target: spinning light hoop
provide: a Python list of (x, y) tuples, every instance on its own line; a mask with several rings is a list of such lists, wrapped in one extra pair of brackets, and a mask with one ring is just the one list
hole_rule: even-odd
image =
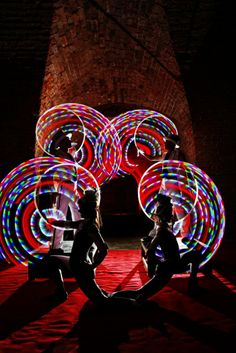
[(121, 148), (119, 139), (116, 130), (107, 117), (93, 108), (81, 104), (73, 103), (68, 104), (63, 104), (62, 106), (68, 107), (79, 115), (83, 121), (86, 132), (85, 142), (78, 156), (77, 163), (89, 170), (95, 177), (99, 185), (101, 185), (107, 182), (116, 175), (116, 174), (121, 162)]
[(110, 121), (104, 128), (98, 137), (96, 142), (95, 151), (95, 158), (100, 168), (107, 177), (103, 183), (107, 182), (111, 179), (115, 177), (119, 171), (122, 158), (122, 151), (121, 146), (120, 139), (117, 132), (115, 128)]
[(103, 184), (115, 176), (119, 168), (121, 161), (121, 148), (119, 138), (115, 128), (105, 116), (91, 107), (85, 105), (74, 103), (65, 103), (67, 104), (62, 104), (55, 107), (59, 112), (64, 109), (73, 112), (78, 117), (79, 117), (83, 125), (84, 131), (84, 139), (80, 149), (77, 152), (75, 158), (75, 162), (87, 169), (92, 173), (98, 182), (99, 185)]
[(61, 131), (66, 135), (75, 133), (80, 132), (83, 137), (81, 142), (80, 140), (79, 146), (76, 151), (80, 150), (84, 143), (86, 133), (83, 121), (77, 112), (71, 109), (70, 108), (69, 103), (68, 106), (62, 105), (58, 105), (51, 108), (42, 114), (38, 120), (36, 126), (36, 140), (38, 145), (43, 152), (49, 156), (55, 157), (51, 150), (52, 142), (57, 133)]
[[(41, 175), (37, 184), (35, 187), (35, 193), (34, 198), (35, 206), (40, 216), (48, 223), (47, 215), (49, 214), (41, 211), (38, 202), (40, 194), (49, 193), (51, 196), (56, 195), (56, 197), (64, 196), (73, 203), (77, 205), (78, 200), (83, 196), (85, 190), (92, 188), (96, 190), (98, 195), (98, 204), (100, 204), (100, 189), (96, 180), (92, 174), (87, 170), (78, 164), (76, 165), (71, 162), (70, 163), (66, 162), (56, 165), (49, 168)], [(51, 211), (49, 215), (50, 218), (54, 218), (58, 220), (65, 220), (64, 214), (55, 206), (47, 211)], [(66, 229), (71, 229), (52, 225), (53, 228)]]
[(37, 240), (39, 236), (40, 233), (40, 238), (41, 240), (44, 236), (45, 241), (43, 241), (44, 246), (45, 245), (49, 245), (48, 244), (51, 239), (53, 235), (53, 226), (48, 223), (47, 219), (59, 219), (66, 220), (66, 216), (59, 210), (50, 209), (46, 209), (42, 210), (43, 216), (41, 216), (36, 208), (32, 213), (30, 220), (30, 226), (34, 235)]
[(132, 174), (134, 169), (138, 167), (139, 164), (130, 161), (128, 155), (130, 147), (134, 144), (137, 155), (141, 153), (147, 158), (148, 153), (151, 153), (151, 160), (155, 161), (155, 157), (161, 156), (164, 151), (164, 142), (163, 137), (167, 137), (171, 133), (178, 134), (176, 127), (172, 121), (160, 113), (154, 111), (143, 109), (139, 109), (135, 110), (129, 111), (112, 119), (112, 122), (115, 127), (120, 138), (122, 149), (122, 153), (123, 157), (120, 168), (120, 175)]
[[(220, 194), (216, 186), (209, 176), (197, 167), (189, 163), (171, 160), (157, 163), (153, 165), (145, 172), (140, 181), (138, 188), (138, 197), (141, 208), (148, 218), (152, 219), (152, 214), (156, 204), (156, 198), (159, 192), (163, 193), (171, 197), (178, 218), (181, 218), (181, 238), (188, 238), (188, 245), (189, 249), (198, 249), (202, 254), (203, 258), (201, 266), (210, 260), (218, 248), (223, 238), (225, 225), (225, 212), (223, 202)], [(161, 185), (166, 178), (165, 187)], [(189, 177), (190, 171), (194, 179)], [(198, 187), (196, 188), (196, 182)]]
[[(60, 177), (63, 181), (63, 163), (72, 168), (71, 176), (74, 172), (75, 165), (73, 163), (61, 158), (43, 157), (39, 157), (23, 163), (9, 173), (0, 183), (0, 251), (1, 257), (10, 263), (27, 265), (28, 261), (37, 258), (42, 258), (43, 255), (38, 251), (43, 245), (48, 244), (49, 238), (52, 232), (52, 227), (46, 223), (47, 217), (58, 218), (62, 216), (59, 210), (54, 210), (47, 207), (43, 210), (37, 210), (35, 204), (35, 190), (39, 190), (39, 182), (40, 184), (40, 195), (51, 196), (52, 190), (51, 176), (45, 175), (42, 183), (42, 176), (46, 172), (48, 173), (57, 167), (60, 172)], [(77, 166), (76, 173), (80, 173), (80, 179), (77, 174), (77, 187), (79, 196), (85, 188), (95, 187), (99, 190), (98, 185), (91, 173), (80, 166)], [(70, 188), (63, 188), (63, 192), (70, 198), (72, 194)], [(40, 228), (41, 224), (44, 227), (43, 232)], [(67, 172), (67, 177), (71, 174)]]
[[(225, 225), (225, 211), (221, 196), (216, 186), (209, 176), (196, 166), (186, 162), (170, 160), (153, 164), (147, 169), (147, 161), (135, 158), (140, 154), (153, 163), (162, 156), (165, 148), (164, 138), (171, 134), (179, 135), (176, 126), (170, 119), (155, 111), (140, 109), (129, 111), (114, 118), (110, 121), (104, 115), (92, 108), (81, 104), (73, 103), (66, 103), (54, 107), (45, 112), (39, 119), (36, 126), (36, 140), (42, 151), (52, 157), (38, 157), (21, 164), (10, 172), (0, 183), (0, 258), (10, 263), (27, 265), (29, 260), (39, 259), (43, 256), (39, 251), (40, 247), (48, 245), (53, 233), (53, 228), (65, 229), (61, 227), (53, 227), (50, 223), (50, 219), (66, 220), (66, 216), (52, 200), (56, 198), (65, 197), (69, 202), (76, 203), (86, 188), (93, 188), (98, 191), (100, 200), (100, 191), (99, 186), (118, 176), (132, 174), (138, 182), (138, 197), (141, 208), (148, 218), (153, 219), (158, 193), (163, 193), (171, 197), (176, 218), (173, 227), (175, 235), (182, 238), (187, 238), (188, 251), (195, 249), (200, 251), (203, 258), (201, 266), (208, 262), (216, 252), (223, 238)], [(68, 150), (73, 160), (52, 156), (51, 152), (55, 136), (61, 132), (65, 135), (74, 134), (76, 149), (73, 147)], [(160, 248), (157, 248), (157, 256), (161, 256)], [(180, 249), (181, 253), (187, 251)]]
[[(34, 208), (34, 187), (37, 183), (39, 179), (39, 175), (46, 169), (53, 163), (60, 163), (59, 159), (53, 159), (49, 157), (40, 157), (23, 163), (11, 171), (0, 183), (0, 202), (1, 206), (0, 213), (0, 245), (2, 257), (6, 259), (9, 262), (16, 263), (20, 262), (26, 265), (26, 258), (34, 249), (36, 245), (34, 242), (37, 237), (33, 237), (31, 230), (27, 234), (23, 235), (23, 231), (19, 232), (19, 227), (25, 228), (25, 222), (22, 226), (23, 217), (19, 219), (23, 205), (25, 208), (25, 217), (24, 219), (28, 217), (28, 210)], [(37, 241), (36, 241), (38, 247), (43, 244)], [(29, 252), (24, 252), (26, 248)]]
[(134, 135), (134, 142), (138, 152), (142, 154), (146, 158), (154, 162), (155, 160), (157, 161), (162, 155), (165, 149), (165, 144), (163, 138), (164, 138), (171, 134), (178, 135), (178, 132), (176, 127), (172, 121), (164, 115), (154, 111), (144, 110), (140, 110), (140, 112), (144, 117), (142, 121), (140, 121), (135, 130)]
[(138, 164), (135, 164), (129, 161), (128, 156), (128, 151), (130, 146), (134, 139), (134, 133), (137, 126), (138, 122), (142, 120), (141, 116), (136, 115), (131, 111), (120, 115), (112, 119), (111, 122), (114, 126), (115, 127), (117, 132), (120, 139), (122, 150), (122, 161), (120, 167), (120, 174), (122, 175), (131, 174), (132, 170), (138, 166)]

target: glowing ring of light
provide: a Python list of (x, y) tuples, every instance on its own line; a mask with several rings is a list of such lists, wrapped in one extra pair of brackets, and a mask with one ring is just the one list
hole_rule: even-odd
[[(116, 117), (111, 121), (115, 127), (120, 138), (123, 158), (120, 167), (120, 175), (133, 174), (133, 171), (140, 166), (136, 163), (130, 161), (128, 155), (130, 147), (133, 143), (135, 144), (137, 156), (142, 150), (137, 146), (141, 143), (143, 147), (150, 150), (158, 147), (158, 152), (155, 154), (162, 155), (164, 151), (164, 143), (163, 138), (170, 134), (178, 134), (176, 127), (172, 121), (160, 113), (154, 111), (143, 109), (138, 109), (123, 113)], [(145, 131), (140, 140), (140, 132)], [(156, 137), (158, 141), (154, 142), (154, 137)], [(147, 158), (147, 153), (143, 155)]]
[(86, 133), (83, 121), (79, 115), (74, 110), (70, 109), (69, 105), (58, 105), (49, 109), (40, 116), (37, 122), (36, 127), (36, 139), (37, 143), (40, 148), (46, 155), (54, 157), (57, 155), (53, 154), (51, 150), (51, 146), (55, 136), (58, 132), (62, 131), (65, 135), (70, 134), (77, 132), (81, 133), (83, 137), (76, 151), (77, 152), (82, 148), (85, 139)]
[(109, 122), (104, 128), (101, 132), (97, 139), (95, 149), (95, 157), (97, 161), (100, 168), (107, 177), (104, 183), (111, 179), (115, 177), (119, 172), (120, 166), (122, 159), (122, 152), (120, 140), (117, 132), (113, 124)]
[[(173, 205), (178, 217), (182, 218), (182, 226), (181, 237), (187, 238), (189, 250), (195, 249), (200, 251), (203, 257), (201, 266), (210, 260), (220, 245), (224, 234), (225, 222), (225, 212), (223, 202), (219, 191), (214, 183), (208, 175), (199, 168), (189, 163), (171, 160), (154, 164), (145, 172), (140, 181), (138, 188), (138, 197), (141, 208), (148, 218), (152, 219), (152, 213), (155, 207), (157, 194), (161, 192), (171, 197)], [(163, 179), (166, 181), (163, 189)], [(196, 182), (199, 187), (196, 189)]]
[[(46, 157), (38, 157), (25, 162), (15, 168), (1, 181), (0, 186), (0, 251), (1, 257), (10, 263), (27, 265), (28, 261), (36, 258), (39, 259), (43, 256), (40, 252), (40, 248), (44, 247), (48, 240), (48, 235), (40, 231), (40, 221), (41, 217), (35, 206), (35, 189), (41, 177), (47, 170), (53, 166), (58, 166), (64, 163), (68, 164), (68, 160), (60, 158)], [(91, 175), (92, 184), (86, 185), (90, 187), (98, 186), (92, 175), (87, 171), (88, 175)], [(45, 214), (44, 220), (47, 219), (47, 214)], [(73, 161), (70, 165), (74, 168)], [(45, 212), (49, 212), (46, 208)], [(82, 166), (81, 169), (85, 170)]]
[[(15, 264), (20, 263), (26, 264), (26, 259), (30, 257), (31, 252), (37, 247), (41, 247), (44, 242), (38, 235), (34, 236), (28, 222), (29, 218), (29, 214), (35, 210), (34, 201), (34, 188), (38, 181), (39, 175), (45, 171), (50, 166), (54, 163), (59, 163), (62, 161), (57, 158), (46, 157), (44, 158), (41, 157), (27, 161), (21, 164), (10, 172), (0, 183), (0, 202), (1, 206), (0, 211), (0, 250), (2, 255), (6, 261), (11, 262)], [(41, 258), (40, 254), (33, 257)], [(22, 209), (24, 214), (24, 220), (22, 216)]]
[(154, 162), (159, 160), (163, 153), (165, 149), (165, 144), (163, 138), (164, 138), (171, 134), (178, 135), (178, 132), (176, 127), (172, 121), (164, 115), (154, 111), (142, 110), (142, 115), (146, 116), (140, 121), (134, 132), (134, 142), (138, 152), (142, 154), (146, 158)]
[[(163, 151), (163, 138), (170, 134), (178, 134), (176, 127), (172, 121), (159, 113), (147, 110), (136, 110), (127, 112), (116, 117), (110, 122), (106, 117), (92, 108), (84, 105), (73, 103), (65, 103), (50, 109), (41, 116), (36, 127), (36, 135), (37, 143), (45, 153), (50, 154), (50, 144), (55, 133), (62, 130), (66, 134), (78, 131), (83, 134), (83, 141), (78, 149), (75, 163), (69, 161), (62, 158), (46, 157), (33, 159), (21, 164), (6, 176), (0, 184), (0, 258), (4, 259), (9, 262), (27, 264), (28, 260), (43, 256), (38, 252), (39, 247), (46, 244), (52, 233), (52, 228), (48, 222), (48, 218), (64, 218), (59, 209), (48, 208), (41, 210), (37, 200), (39, 196), (54, 194), (54, 183), (52, 177), (56, 170), (62, 171), (57, 178), (60, 185), (60, 194), (76, 202), (75, 191), (78, 190), (78, 198), (84, 189), (77, 177), (82, 169), (89, 177), (91, 182), (85, 183), (86, 187), (94, 187), (99, 190), (98, 186), (106, 182), (119, 174), (134, 174), (140, 166), (129, 161), (128, 154), (132, 144), (149, 160), (154, 161)], [(203, 256), (202, 265), (206, 263), (214, 254), (218, 248), (223, 237), (225, 225), (225, 217), (224, 206), (219, 191), (211, 179), (202, 170), (191, 164), (179, 161), (166, 161), (152, 165), (146, 170), (141, 179), (138, 189), (138, 194), (140, 205), (146, 215), (150, 218), (155, 206), (157, 193), (161, 191), (171, 196), (178, 219), (174, 226), (174, 230), (181, 226), (181, 235), (188, 238), (189, 249), (199, 250)], [(64, 181), (76, 176), (76, 182), (65, 188)], [(63, 168), (69, 168), (69, 175)]]
[[(48, 223), (47, 213), (41, 211), (38, 203), (40, 194), (42, 195), (48, 193), (52, 196), (57, 193), (57, 197), (65, 197), (72, 202), (77, 205), (78, 200), (83, 196), (85, 190), (91, 188), (96, 189), (98, 196), (98, 204), (100, 204), (100, 190), (97, 182), (93, 175), (88, 170), (81, 166), (77, 164), (73, 164), (72, 162), (66, 162), (49, 167), (42, 175), (41, 175), (37, 184), (35, 187), (35, 194), (34, 196), (35, 206), (40, 216)], [(50, 218), (54, 218), (58, 220), (65, 220), (64, 214), (60, 214), (60, 208), (56, 208), (50, 207), (51, 211)], [(52, 225), (52, 227), (61, 229), (65, 230), (65, 229), (69, 230), (70, 228), (61, 227)]]
[(66, 104), (61, 104), (55, 107), (58, 111), (65, 109), (74, 113), (82, 121), (85, 133), (83, 144), (76, 155), (76, 163), (90, 171), (96, 179), (99, 185), (103, 184), (115, 176), (120, 166), (122, 156), (120, 142), (115, 128), (105, 116), (96, 110), (88, 106), (75, 103), (64, 103)]
[[(116, 175), (116, 174), (121, 162), (121, 148), (119, 138), (118, 140), (116, 130), (112, 125), (107, 117), (93, 108), (85, 105), (74, 103), (61, 104), (62, 107), (66, 107), (76, 112), (83, 121), (86, 132), (85, 142), (78, 155), (77, 163), (90, 171), (96, 179), (99, 185), (101, 185), (107, 182)], [(112, 154), (112, 160), (107, 160), (107, 156), (109, 159), (109, 154)]]

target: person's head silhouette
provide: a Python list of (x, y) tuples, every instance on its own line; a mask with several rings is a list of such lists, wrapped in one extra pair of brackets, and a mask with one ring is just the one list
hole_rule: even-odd
[(154, 218), (155, 221), (164, 222), (170, 222), (172, 218), (173, 214), (172, 213), (172, 207), (171, 199), (169, 196), (159, 193), (157, 197), (157, 203), (153, 214)]
[(174, 134), (169, 134), (168, 136), (164, 138), (166, 151), (167, 151), (165, 158), (166, 159), (171, 159), (173, 154), (175, 150), (179, 148), (180, 140), (179, 136)]
[(95, 189), (86, 189), (82, 198), (80, 198), (78, 202), (79, 206), (80, 213), (83, 218), (94, 220), (97, 224), (99, 226), (101, 226), (101, 219), (99, 209), (99, 198), (98, 191)]

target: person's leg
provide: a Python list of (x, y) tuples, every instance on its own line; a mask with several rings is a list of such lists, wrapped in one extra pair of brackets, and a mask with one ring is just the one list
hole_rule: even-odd
[(140, 288), (136, 290), (129, 290), (119, 291), (112, 294), (112, 297), (123, 298), (129, 298), (134, 299), (140, 301), (145, 300), (152, 296), (162, 289), (168, 282), (171, 278), (173, 274), (173, 272), (169, 267), (169, 266), (164, 263), (160, 265), (158, 265), (158, 266), (153, 277)]
[(51, 255), (53, 256), (49, 256), (48, 260), (49, 276), (52, 279), (56, 286), (56, 290), (54, 295), (56, 300), (57, 299), (66, 300), (68, 296), (68, 294), (65, 289), (63, 276), (62, 275), (62, 271), (65, 270), (69, 270), (68, 264), (69, 260), (67, 256), (61, 256)]
[(166, 269), (165, 266), (159, 266), (159, 267), (156, 271), (154, 276), (139, 289), (137, 291), (138, 293), (137, 300), (145, 300), (152, 296), (158, 292), (169, 282), (173, 275), (173, 271), (172, 271), (167, 267)]
[(108, 297), (107, 293), (100, 288), (95, 279), (90, 276), (81, 278), (81, 276), (77, 276), (76, 278), (79, 286), (83, 293), (92, 301), (96, 304), (101, 304), (105, 303), (108, 298)]
[(111, 298), (115, 299), (116, 298), (126, 298), (136, 300), (139, 295), (139, 291), (137, 290), (122, 290), (120, 291), (119, 291), (112, 293)]
[(99, 305), (123, 305), (121, 306), (131, 305), (135, 303), (135, 301), (130, 298), (114, 298), (102, 289), (100, 288), (95, 279), (91, 276), (87, 275), (88, 276), (78, 276), (77, 278), (77, 282), (79, 286), (82, 291), (94, 304)]

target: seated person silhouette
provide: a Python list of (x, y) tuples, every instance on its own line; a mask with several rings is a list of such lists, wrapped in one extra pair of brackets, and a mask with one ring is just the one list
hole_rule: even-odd
[(74, 228), (76, 230), (75, 237), (70, 257), (62, 255), (53, 255), (49, 256), (49, 264), (50, 276), (54, 281), (57, 287), (54, 298), (60, 300), (66, 300), (68, 295), (65, 289), (62, 273), (62, 270), (71, 271), (76, 279), (80, 288), (89, 299), (96, 303), (103, 303), (109, 296), (97, 285), (95, 278), (95, 269), (103, 260), (107, 254), (108, 246), (102, 237), (100, 232), (101, 220), (97, 194), (95, 190), (85, 190), (84, 195), (78, 202), (79, 202), (80, 213), (82, 218), (78, 221), (51, 221), (51, 224), (58, 226)]
[[(186, 271), (188, 263), (193, 263), (189, 281), (189, 290), (194, 291), (198, 290), (197, 277), (199, 262), (198, 255), (190, 252), (181, 257), (180, 254), (178, 244), (172, 229), (173, 227), (173, 209), (170, 197), (159, 193), (158, 197), (158, 201), (155, 212), (153, 217), (155, 221), (154, 236), (152, 237), (146, 252), (146, 258), (148, 269), (148, 274), (152, 278), (140, 288), (136, 290), (126, 290), (113, 293), (113, 297), (129, 297), (140, 301), (145, 300), (152, 296), (162, 289), (170, 280), (174, 274)], [(162, 253), (162, 257), (158, 257), (156, 254), (157, 247), (160, 247)]]
[[(146, 254), (149, 246), (156, 235), (159, 225), (158, 218), (156, 217), (157, 207), (160, 205), (164, 205), (167, 203), (169, 203), (170, 198), (167, 196), (161, 193), (160, 192), (157, 196), (157, 202), (155, 210), (153, 214), (152, 215), (155, 221), (154, 220), (154, 225), (148, 235), (141, 238), (142, 248), (142, 256), (146, 258)], [(173, 207), (172, 210), (172, 216), (170, 221), (169, 222), (169, 226), (173, 227), (173, 224), (177, 219), (176, 215), (173, 212)]]

